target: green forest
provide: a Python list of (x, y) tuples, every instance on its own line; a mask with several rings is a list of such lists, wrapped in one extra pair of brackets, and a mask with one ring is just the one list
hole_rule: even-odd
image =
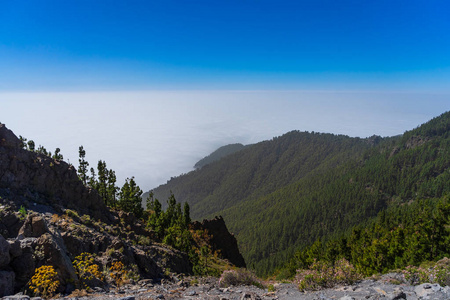
[[(179, 201), (190, 203), (192, 218), (197, 219), (222, 215), (231, 231), (235, 233), (241, 250), (248, 266), (262, 276), (278, 273), (291, 274), (295, 268), (307, 266), (313, 255), (332, 261), (343, 256), (356, 265), (363, 273), (368, 274), (423, 261), (437, 259), (447, 253), (446, 240), (448, 225), (447, 203), (450, 190), (450, 160), (449, 147), (450, 111), (440, 116), (400, 136), (384, 138), (376, 136), (364, 139), (339, 135), (293, 131), (271, 140), (252, 145), (192, 172), (172, 179), (166, 184), (154, 190), (156, 198), (165, 198), (171, 190)], [(413, 245), (419, 249), (414, 255), (406, 250)], [(357, 258), (354, 253), (361, 253), (362, 248), (368, 253)], [(431, 230), (423, 222), (432, 220)]]
[(374, 274), (383, 273), (397, 269), (404, 269), (410, 266), (417, 266), (424, 262), (438, 260), (450, 255), (449, 241), (450, 243), (449, 226), (450, 200), (448, 196), (440, 198), (431, 198), (424, 200), (417, 200), (410, 203), (397, 202), (379, 213), (377, 217), (365, 223), (353, 227), (351, 231), (338, 238), (330, 239), (324, 242), (320, 239), (316, 240), (313, 244), (296, 252), (293, 258), (282, 268), (277, 271), (278, 278), (291, 278), (298, 269), (306, 269), (315, 261), (323, 261), (331, 263), (335, 263), (340, 259), (344, 258), (357, 268), (360, 273), (368, 276)]
[(237, 143), (238, 144), (231, 144), (224, 146), (221, 147), (209, 155), (198, 161), (194, 166), (195, 169), (199, 169), (206, 165), (219, 160), (223, 157), (227, 156), (236, 152), (243, 149), (245, 146), (241, 144)]

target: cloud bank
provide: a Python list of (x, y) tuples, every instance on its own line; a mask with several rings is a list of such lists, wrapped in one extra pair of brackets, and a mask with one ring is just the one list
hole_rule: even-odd
[(196, 162), (222, 145), (233, 143), (251, 144), (280, 135), (292, 130), (327, 132), (352, 136), (366, 137), (374, 134), (389, 136), (400, 134), (450, 109), (449, 94), (422, 94), (402, 92), (259, 91), (144, 91), (138, 92), (10, 93), (0, 93), (0, 121), (16, 133), (43, 145), (52, 152), (58, 146), (66, 159), (78, 167), (78, 146), (83, 145), (87, 153), (86, 158), (94, 168), (99, 159), (105, 160), (108, 167), (116, 170), (120, 186), (127, 177), (134, 176), (142, 189), (147, 190), (166, 182), (170, 177), (189, 172)]

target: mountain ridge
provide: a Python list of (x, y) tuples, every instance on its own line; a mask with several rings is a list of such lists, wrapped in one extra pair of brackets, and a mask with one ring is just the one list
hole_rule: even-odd
[[(445, 180), (449, 163), (445, 155), (448, 151), (449, 111), (399, 136), (382, 138), (375, 136), (364, 139), (328, 134), (308, 133), (293, 131), (279, 137), (252, 145), (239, 152), (212, 163), (204, 168), (173, 179), (166, 184), (154, 190), (156, 198), (170, 190), (182, 201), (186, 201), (191, 205), (194, 218), (210, 217), (215, 214), (221, 214), (235, 233), (244, 256), (249, 266), (254, 267), (259, 274), (268, 274), (294, 253), (298, 247), (310, 244), (320, 237), (337, 235), (364, 221), (374, 217), (391, 203), (391, 199), (398, 197), (407, 201), (413, 200), (421, 195), (429, 197), (442, 195), (442, 191), (447, 191)], [(434, 185), (440, 186), (441, 192), (431, 190)]]
[(199, 169), (203, 167), (208, 164), (221, 159), (222, 158), (229, 155), (241, 150), (246, 147), (244, 145), (239, 143), (234, 143), (236, 144), (230, 144), (223, 146), (220, 147), (207, 156), (198, 161), (194, 166), (194, 169)]

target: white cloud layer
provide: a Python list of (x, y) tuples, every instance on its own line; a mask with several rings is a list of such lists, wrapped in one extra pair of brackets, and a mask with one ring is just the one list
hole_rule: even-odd
[(78, 146), (83, 145), (87, 153), (86, 157), (94, 168), (99, 159), (105, 160), (108, 167), (116, 170), (121, 185), (126, 177), (135, 176), (138, 183), (144, 190), (153, 188), (174, 176), (190, 171), (196, 162), (222, 145), (239, 142), (245, 144), (254, 143), (281, 135), (291, 130), (327, 132), (352, 136), (366, 137), (375, 134), (386, 136), (396, 135), (413, 128), (450, 109), (450, 94), (437, 94), (397, 92), (369, 92), (275, 91), (145, 91), (141, 92), (6, 93), (0, 93), (0, 121), (16, 133), (43, 145), (52, 152), (59, 147), (66, 160), (78, 166)]

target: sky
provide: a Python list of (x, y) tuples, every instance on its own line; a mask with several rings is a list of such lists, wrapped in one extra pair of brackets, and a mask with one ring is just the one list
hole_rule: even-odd
[(328, 132), (364, 137), (374, 134), (385, 136), (400, 134), (448, 110), (450, 106), (450, 1), (333, 1), (329, 0), (301, 1), (230, 0), (226, 1), (32, 1), (0, 1), (0, 121), (15, 132), (43, 145), (49, 150), (59, 147), (67, 159), (77, 165), (79, 145), (83, 145), (92, 167), (101, 158), (117, 172), (120, 181), (133, 175), (144, 190), (156, 187), (171, 177), (190, 171), (195, 162), (226, 143), (254, 143), (294, 130)]

